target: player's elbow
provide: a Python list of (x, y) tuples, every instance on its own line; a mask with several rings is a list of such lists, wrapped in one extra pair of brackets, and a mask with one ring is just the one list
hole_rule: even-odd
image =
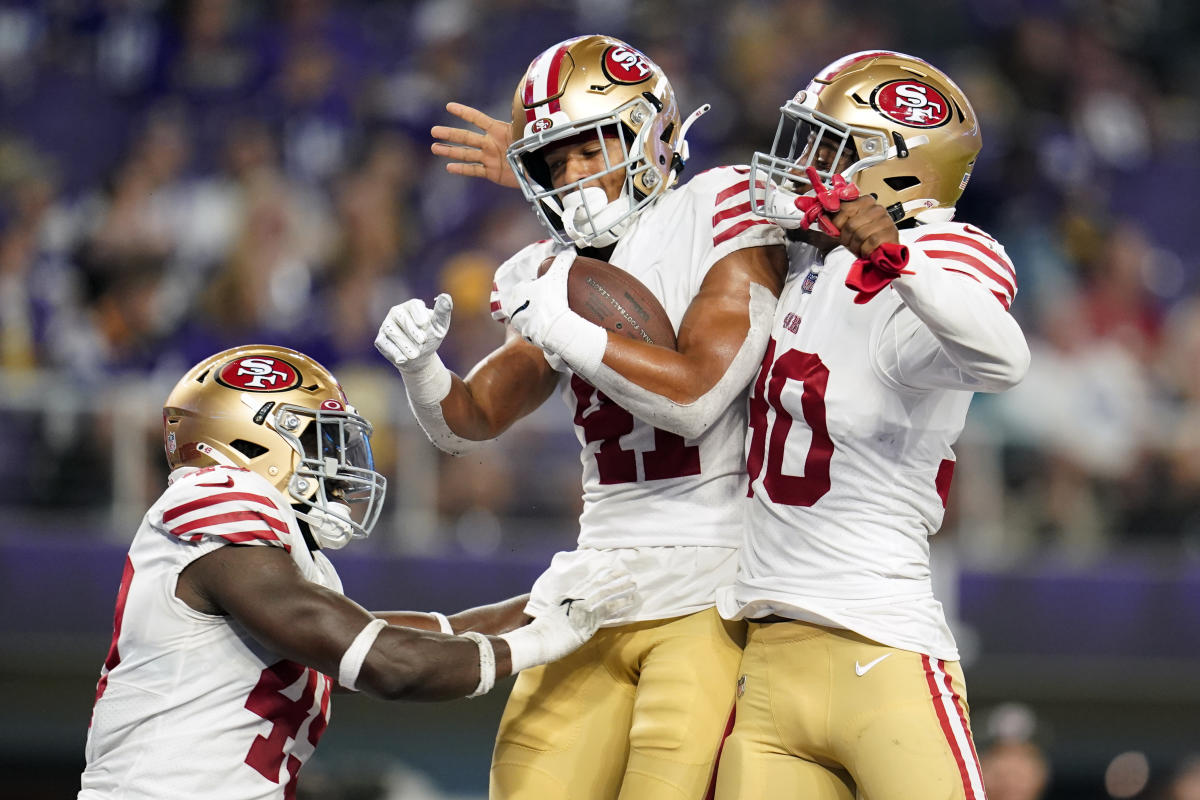
[(978, 390), (993, 393), (1003, 392), (1014, 387), (1022, 381), (1029, 369), (1031, 357), (1027, 344), (1022, 337), (1018, 347), (1014, 344), (995, 356), (976, 370), (975, 378), (981, 383)]

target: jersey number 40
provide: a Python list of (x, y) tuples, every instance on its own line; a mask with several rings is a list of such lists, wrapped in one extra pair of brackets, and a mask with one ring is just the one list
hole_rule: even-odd
[[(754, 483), (763, 473), (763, 487), (771, 502), (792, 506), (811, 506), (830, 490), (830, 464), (835, 448), (827, 429), (825, 400), (829, 371), (816, 354), (792, 350), (775, 359), (776, 341), (772, 339), (765, 354), (762, 368), (755, 382), (749, 405), (750, 442), (747, 459), (752, 496)], [(812, 431), (811, 442), (804, 463), (804, 474), (800, 476), (784, 474), (783, 459), (794, 418), (781, 402), (781, 393), (789, 380), (803, 383), (801, 410), (804, 421)], [(768, 428), (768, 408), (774, 409), (774, 421)], [(767, 455), (764, 466), (764, 451)]]

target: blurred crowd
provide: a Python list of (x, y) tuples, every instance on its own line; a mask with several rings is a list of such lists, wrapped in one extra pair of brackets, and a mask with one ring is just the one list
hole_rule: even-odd
[[(723, 163), (742, 163), (770, 141), (781, 105), (827, 62), (856, 49), (895, 48), (940, 65), (963, 86), (983, 121), (984, 149), (958, 215), (1002, 240), (1017, 266), (1021, 291), (1013, 308), (1031, 339), (1034, 367), (1022, 386), (1005, 396), (978, 399), (974, 415), (995, 458), (1004, 558), (1056, 551), (1071, 559), (1100, 557), (1117, 544), (1136, 543), (1200, 559), (1200, 263), (1189, 239), (1197, 220), (1185, 193), (1200, 180), (1200, 8), (1186, 0), (933, 0), (911, 14), (893, 3), (820, 0), (410, 0), (406, 2), (306, 0), (3, 0), (0, 14), (0, 383), (48, 371), (85, 396), (129, 377), (178, 377), (190, 364), (223, 347), (253, 341), (290, 345), (375, 388), (375, 404), (400, 403), (400, 383), (371, 346), (379, 322), (394, 302), (449, 291), (456, 303), (444, 358), (453, 369), (465, 370), (503, 338), (486, 305), (492, 272), (503, 259), (543, 233), (517, 193), (448, 175), (428, 150), (430, 125), (452, 121), (443, 104), (456, 99), (506, 119), (516, 83), (531, 58), (551, 43), (578, 33), (614, 33), (647, 52), (671, 75), (685, 111), (708, 101), (714, 108), (691, 132), (692, 172)], [(514, 470), (503, 454), (444, 466), (439, 510), (487, 541), (487, 516), (530, 507), (570, 522), (577, 502), (570, 469), (552, 498), (532, 471)], [(35, 435), (9, 420), (4, 447), (29, 446)], [(574, 461), (569, 434), (551, 445)]]

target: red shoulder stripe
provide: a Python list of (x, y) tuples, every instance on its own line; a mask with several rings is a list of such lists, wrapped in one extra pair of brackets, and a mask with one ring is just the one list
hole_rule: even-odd
[(243, 510), (208, 516), (171, 528), (170, 531), (173, 535), (180, 536), (196, 530), (235, 522), (250, 521), (259, 521), (265, 523), (273, 530), (286, 533), (288, 529), (286, 525), (270, 516), (260, 512)]
[(751, 205), (748, 200), (747, 202), (740, 204), (718, 212), (712, 217), (712, 225), (715, 227), (724, 220), (744, 215), (749, 213), (751, 209)]
[(172, 508), (165, 512), (163, 516), (164, 523), (175, 518), (193, 511), (221, 503), (239, 500), (244, 500), (261, 504), (273, 510), (278, 510), (276, 505), (267, 497), (247, 492), (226, 492), (205, 496)]
[[(235, 532), (218, 534), (214, 534), (234, 544), (244, 543), (250, 541), (258, 540), (275, 541), (281, 541), (271, 531), (248, 531), (246, 532)], [(290, 547), (288, 544), (281, 542), (285, 551), (290, 553)]]
[(736, 236), (745, 230), (753, 226), (767, 224), (772, 224), (772, 221), (767, 219), (748, 219), (739, 222), (714, 236), (713, 243), (714, 247)]
[[(994, 290), (990, 290), (1007, 312), (1010, 308), (1011, 298), (1005, 294)], [(943, 271), (953, 272), (967, 276), (978, 283), (982, 283), (976, 275), (962, 270), (946, 267)]]
[(725, 201), (739, 194), (749, 190), (749, 180), (747, 179), (728, 187), (717, 194), (714, 202), (714, 206), (718, 206)]
[(1004, 269), (1016, 281), (1015, 271), (1011, 264), (984, 244), (973, 238), (951, 233), (942, 233), (940, 234), (931, 234), (918, 238), (917, 242), (932, 241), (943, 241), (966, 245), (971, 247), (987, 256)]
[(1015, 294), (1015, 287), (1010, 279), (997, 273), (980, 260), (969, 255), (955, 251), (925, 250), (926, 255), (932, 258), (956, 261), (977, 269), (980, 273), (996, 282), (1010, 294)]

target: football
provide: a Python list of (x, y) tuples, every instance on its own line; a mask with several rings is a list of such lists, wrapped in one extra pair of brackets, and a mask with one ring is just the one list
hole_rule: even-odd
[[(569, 271), (567, 287), (569, 307), (583, 318), (619, 335), (674, 349), (676, 345), (675, 332), (666, 311), (650, 289), (629, 273), (607, 262), (577, 255)], [(550, 257), (541, 264), (538, 274), (542, 275), (554, 261)]]

